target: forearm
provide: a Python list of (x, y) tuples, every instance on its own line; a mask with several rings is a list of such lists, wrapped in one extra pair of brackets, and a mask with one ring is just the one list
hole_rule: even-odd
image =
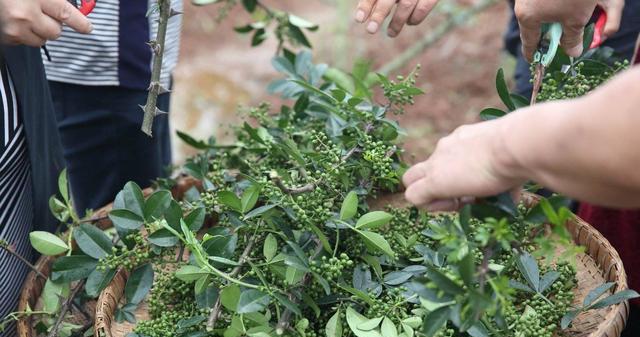
[(497, 150), (503, 151), (500, 169), (504, 174), (533, 180), (556, 191), (578, 199), (614, 207), (640, 207), (640, 69), (634, 69), (622, 74), (600, 89), (582, 99), (542, 104), (519, 111), (501, 121)]

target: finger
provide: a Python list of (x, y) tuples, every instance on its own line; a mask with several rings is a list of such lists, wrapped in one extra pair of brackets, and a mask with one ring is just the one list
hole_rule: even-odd
[(402, 30), (404, 26), (407, 22), (409, 18), (412, 14), (417, 4), (418, 0), (399, 0), (393, 17), (389, 25), (388, 32), (389, 37), (396, 37)]
[(613, 1), (608, 4), (606, 10), (607, 20), (604, 28), (604, 32), (605, 37), (609, 37), (615, 34), (620, 28), (622, 12), (624, 7), (624, 2), (617, 1)]
[(14, 44), (18, 44), (25, 45), (33, 47), (40, 47), (46, 44), (46, 40), (42, 38), (30, 30), (29, 32), (24, 32), (10, 40), (9, 43)]
[(452, 199), (448, 199), (444, 200), (437, 200), (430, 203), (425, 206), (426, 210), (430, 212), (447, 212), (454, 211), (458, 210), (459, 206), (459, 203)]
[(429, 184), (429, 180), (426, 176), (425, 178), (420, 179), (408, 186), (405, 192), (405, 199), (412, 204), (417, 206), (422, 205), (429, 205), (437, 199), (431, 192)]
[(583, 49), (583, 42), (584, 26), (581, 24), (563, 24), (563, 35), (561, 39), (560, 43), (563, 48), (568, 56), (574, 57), (578, 57), (582, 55)]
[(520, 21), (520, 35), (522, 43), (522, 51), (523, 55), (529, 62), (533, 62), (533, 57), (538, 47), (540, 41), (541, 35), (541, 24), (534, 22), (524, 22)]
[(355, 16), (355, 20), (360, 23), (362, 23), (370, 16), (374, 6), (377, 0), (362, 0), (360, 1), (359, 1)]
[(61, 23), (46, 15), (41, 15), (38, 19), (36, 24), (32, 27), (32, 31), (41, 38), (45, 40), (54, 40), (59, 38), (61, 34), (62, 28)]
[(379, 29), (385, 19), (390, 13), (392, 8), (395, 3), (395, 0), (378, 0), (375, 5), (375, 7), (371, 15), (369, 22), (367, 26), (367, 31), (372, 34), (375, 34)]
[(92, 30), (92, 26), (90, 22), (82, 13), (66, 0), (45, 0), (41, 2), (42, 4), (42, 10), (45, 14), (58, 21), (66, 24), (71, 28), (80, 33), (89, 34)]
[(439, 0), (419, 0), (417, 4), (408, 21), (408, 25), (417, 25), (421, 23), (431, 12)]
[(425, 177), (427, 171), (426, 166), (426, 162), (422, 162), (413, 166), (408, 170), (405, 173), (402, 178), (404, 186), (408, 188), (412, 184), (418, 180)]

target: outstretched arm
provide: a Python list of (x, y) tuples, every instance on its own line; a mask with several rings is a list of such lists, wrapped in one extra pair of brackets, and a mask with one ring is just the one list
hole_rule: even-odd
[(605, 206), (624, 208), (640, 207), (640, 67), (619, 75), (603, 87), (580, 99), (541, 104), (517, 111), (501, 119), (462, 127), (449, 136), (442, 139), (429, 159), (411, 168), (403, 178), (407, 186), (406, 197), (410, 202), (436, 210), (449, 210), (458, 205), (456, 198), (489, 196), (517, 188), (529, 179), (571, 197)]

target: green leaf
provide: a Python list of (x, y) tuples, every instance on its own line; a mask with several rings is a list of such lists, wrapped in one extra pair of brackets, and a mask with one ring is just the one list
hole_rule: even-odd
[(205, 275), (201, 277), (195, 282), (194, 289), (195, 295), (199, 295), (200, 294), (207, 288), (210, 283), (211, 285), (210, 279), (210, 275)]
[(68, 282), (54, 282), (50, 279), (47, 279), (44, 287), (42, 293), (41, 297), (43, 302), (43, 307), (44, 311), (52, 313), (56, 313), (59, 309), (61, 305), (61, 300), (69, 295), (69, 291), (70, 287)]
[(258, 200), (262, 187), (255, 184), (245, 190), (242, 196), (241, 203), (241, 209), (242, 213), (246, 213), (254, 208)]
[(203, 207), (198, 207), (189, 213), (184, 219), (184, 221), (187, 225), (190, 230), (195, 232), (201, 229), (204, 223), (206, 215), (206, 209)]
[(79, 248), (86, 254), (96, 259), (101, 259), (112, 253), (113, 245), (110, 238), (100, 229), (90, 224), (82, 224), (73, 231), (74, 238)]
[(265, 239), (264, 245), (263, 248), (263, 254), (267, 262), (271, 261), (275, 255), (276, 255), (278, 246), (276, 237), (273, 234), (269, 233)]
[(278, 206), (279, 205), (271, 204), (270, 205), (266, 205), (256, 208), (249, 212), (245, 214), (244, 219), (247, 220), (254, 218), (261, 215)]
[(568, 312), (562, 317), (561, 322), (561, 329), (567, 329), (571, 323), (577, 316), (581, 311), (579, 310), (573, 310)]
[(169, 207), (165, 213), (164, 217), (169, 226), (175, 230), (180, 232), (180, 222), (183, 216), (183, 211), (180, 205), (176, 200), (172, 200)]
[[(326, 337), (342, 337), (342, 327), (340, 313), (341, 315), (340, 308), (338, 308), (338, 309), (327, 322), (325, 329), (326, 335)], [(392, 337), (390, 336), (383, 336), (386, 337)]]
[(185, 282), (194, 282), (201, 278), (201, 277), (210, 274), (206, 271), (199, 267), (191, 265), (185, 265), (180, 268), (175, 274), (178, 279)]
[(388, 242), (383, 236), (377, 233), (367, 231), (357, 230), (358, 234), (362, 237), (369, 248), (382, 252), (387, 255), (391, 257), (395, 255)]
[(382, 279), (383, 277), (382, 267), (380, 262), (379, 259), (373, 256), (369, 255), (363, 255), (361, 258), (373, 269), (379, 279)]
[(350, 191), (345, 198), (342, 204), (340, 214), (340, 220), (346, 221), (352, 218), (356, 215), (358, 206), (358, 197), (356, 191)]
[(404, 283), (410, 279), (413, 275), (413, 274), (407, 272), (399, 271), (394, 271), (385, 275), (384, 280), (385, 284), (394, 286), (395, 285), (399, 285)]
[(382, 322), (381, 329), (381, 331), (382, 337), (398, 337), (398, 334), (397, 329), (395, 325), (389, 318), (385, 316)]
[(210, 148), (210, 147), (206, 142), (199, 140), (197, 140), (188, 134), (177, 130), (176, 133), (179, 138), (188, 145), (189, 145), (199, 150), (206, 150)]
[(34, 231), (29, 234), (29, 237), (31, 244), (35, 250), (44, 255), (49, 256), (53, 256), (65, 253), (70, 249), (65, 242), (61, 239), (55, 235), (48, 232), (40, 231)]
[(402, 323), (407, 325), (415, 329), (419, 328), (422, 324), (422, 320), (420, 317), (414, 316), (413, 317), (409, 317), (402, 320)]
[(519, 255), (516, 261), (517, 266), (524, 278), (528, 283), (531, 288), (537, 292), (540, 292), (540, 280), (539, 269), (536, 261), (531, 254), (526, 252), (520, 255)]
[(449, 317), (450, 312), (449, 307), (442, 307), (426, 315), (424, 322), (422, 331), (425, 337), (433, 337), (443, 328)]
[(149, 263), (141, 266), (132, 271), (127, 281), (124, 291), (125, 297), (128, 303), (138, 304), (143, 300), (149, 292), (153, 284), (154, 276), (153, 266)]
[(459, 285), (452, 280), (447, 276), (432, 266), (428, 266), (428, 269), (426, 273), (426, 277), (434, 283), (438, 288), (446, 293), (454, 295), (458, 295), (464, 293), (464, 289)]
[[(525, 221), (534, 224), (542, 224), (550, 220), (546, 216), (542, 203), (538, 203), (538, 204), (530, 209), (525, 217)], [(551, 196), (553, 197), (546, 198), (546, 200), (554, 210), (558, 210), (564, 207), (570, 207), (571, 200), (567, 198), (560, 196)]]
[(254, 289), (249, 289), (242, 292), (239, 299), (237, 312), (242, 314), (247, 313), (262, 311), (267, 307), (271, 300), (268, 294), (258, 290)]
[(560, 273), (556, 271), (551, 271), (547, 273), (541, 278), (539, 293), (543, 293), (560, 277)]
[(135, 182), (128, 182), (124, 187), (122, 191), (122, 197), (124, 204), (124, 208), (132, 212), (142, 218), (144, 217), (144, 208), (145, 202), (142, 190)]
[(263, 43), (267, 38), (266, 30), (261, 28), (256, 30), (252, 38), (251, 45), (253, 47), (257, 46)]
[(115, 227), (121, 230), (125, 231), (138, 230), (144, 223), (144, 219), (131, 211), (126, 209), (118, 209), (112, 210), (109, 214), (109, 218), (113, 223)]
[(475, 282), (475, 277), (476, 267), (474, 262), (474, 258), (472, 254), (467, 254), (464, 258), (459, 261), (458, 265), (458, 269), (460, 274), (463, 281), (468, 287), (472, 287)]
[(590, 309), (598, 309), (606, 307), (617, 304), (632, 299), (640, 297), (640, 295), (636, 291), (627, 289), (616, 293), (599, 301), (594, 304), (590, 306)]
[(58, 178), (58, 188), (61, 195), (67, 204), (69, 204), (70, 200), (69, 190), (67, 168), (63, 169)]
[(515, 105), (512, 100), (504, 77), (504, 72), (502, 68), (498, 72), (496, 78), (496, 87), (499, 95), (501, 99), (505, 105), (510, 111), (514, 111), (516, 109)]
[(382, 211), (374, 211), (364, 215), (357, 221), (356, 226), (357, 229), (375, 229), (383, 226), (389, 223), (393, 217), (392, 215), (386, 212)]
[(502, 110), (494, 108), (486, 108), (480, 112), (480, 117), (483, 121), (487, 121), (499, 118), (505, 116), (507, 113)]
[(375, 318), (367, 320), (359, 324), (358, 324), (357, 328), (361, 330), (367, 331), (372, 330), (378, 328), (378, 327), (382, 321), (383, 317), (377, 317), (379, 318)]
[(303, 28), (312, 30), (317, 28), (317, 25), (299, 17), (295, 15), (291, 14), (289, 14), (289, 22), (293, 25), (300, 28)]
[(280, 294), (276, 293), (272, 294), (277, 300), (277, 301), (283, 305), (292, 312), (296, 314), (297, 315), (302, 315), (302, 314), (298, 305), (293, 302), (286, 297)]
[(515, 93), (511, 93), (510, 96), (517, 110), (518, 109), (530, 106), (530, 101), (526, 98), (525, 97)]
[(596, 300), (616, 285), (616, 283), (614, 282), (609, 282), (601, 285), (595, 288), (588, 293), (583, 302), (583, 306), (586, 307), (590, 306)]
[(229, 191), (222, 191), (218, 193), (218, 198), (219, 202), (233, 210), (234, 210), (238, 212), (242, 212), (242, 203), (240, 199), (233, 193)]
[(218, 290), (215, 285), (211, 284), (200, 294), (196, 294), (196, 301), (198, 308), (202, 309), (206, 309), (213, 308), (219, 296)]
[(153, 244), (159, 247), (167, 248), (169, 247), (173, 247), (179, 242), (179, 238), (172, 233), (168, 230), (163, 228), (163, 229), (158, 230), (153, 233), (148, 237), (148, 241)]
[(253, 13), (257, 6), (257, 0), (242, 0), (242, 3), (244, 7), (249, 13)]
[(238, 266), (241, 265), (237, 262), (226, 258), (215, 256), (210, 256), (209, 259), (220, 264), (232, 266)]
[(73, 255), (71, 256), (64, 256), (55, 260), (52, 266), (52, 270), (51, 279), (55, 282), (67, 282), (76, 281), (88, 277), (98, 264), (98, 260), (86, 255)]
[(161, 219), (166, 211), (170, 206), (172, 200), (172, 196), (170, 192), (166, 190), (160, 190), (155, 192), (146, 200), (144, 208), (144, 218), (149, 222), (156, 220)]
[(248, 25), (234, 27), (234, 31), (238, 32), (236, 33), (244, 34), (248, 33), (254, 30), (254, 27), (250, 24), (246, 24)]
[(236, 312), (238, 307), (238, 303), (241, 293), (239, 286), (235, 284), (231, 284), (222, 289), (220, 293), (220, 297), (221, 303), (225, 308), (233, 312)]
[(92, 297), (96, 297), (108, 286), (115, 276), (116, 270), (108, 269), (104, 271), (100, 269), (95, 269), (88, 277), (85, 285), (85, 289), (88, 296)]
[(353, 333), (358, 337), (381, 337), (381, 334), (377, 330), (373, 330), (365, 331), (358, 328), (359, 325), (369, 320), (357, 312), (352, 308), (348, 306), (346, 313), (346, 317), (347, 323)]

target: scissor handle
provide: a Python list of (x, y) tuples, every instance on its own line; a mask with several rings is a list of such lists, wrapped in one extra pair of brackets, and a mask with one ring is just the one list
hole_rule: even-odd
[(539, 50), (535, 53), (534, 58), (534, 63), (541, 63), (544, 67), (548, 67), (552, 62), (556, 55), (557, 51), (559, 47), (563, 32), (562, 25), (559, 23), (552, 23), (547, 25), (547, 33), (549, 37), (549, 46), (546, 54)]
[(606, 25), (607, 21), (607, 13), (599, 6), (596, 12), (597, 18), (594, 28), (593, 40), (590, 46), (590, 49), (596, 48), (601, 46), (605, 39), (604, 33), (604, 29)]
[[(82, 14), (86, 16), (90, 14), (94, 9), (96, 5), (96, 0), (72, 0), (67, 0), (76, 7)], [(79, 4), (78, 5), (78, 1), (81, 3)]]

